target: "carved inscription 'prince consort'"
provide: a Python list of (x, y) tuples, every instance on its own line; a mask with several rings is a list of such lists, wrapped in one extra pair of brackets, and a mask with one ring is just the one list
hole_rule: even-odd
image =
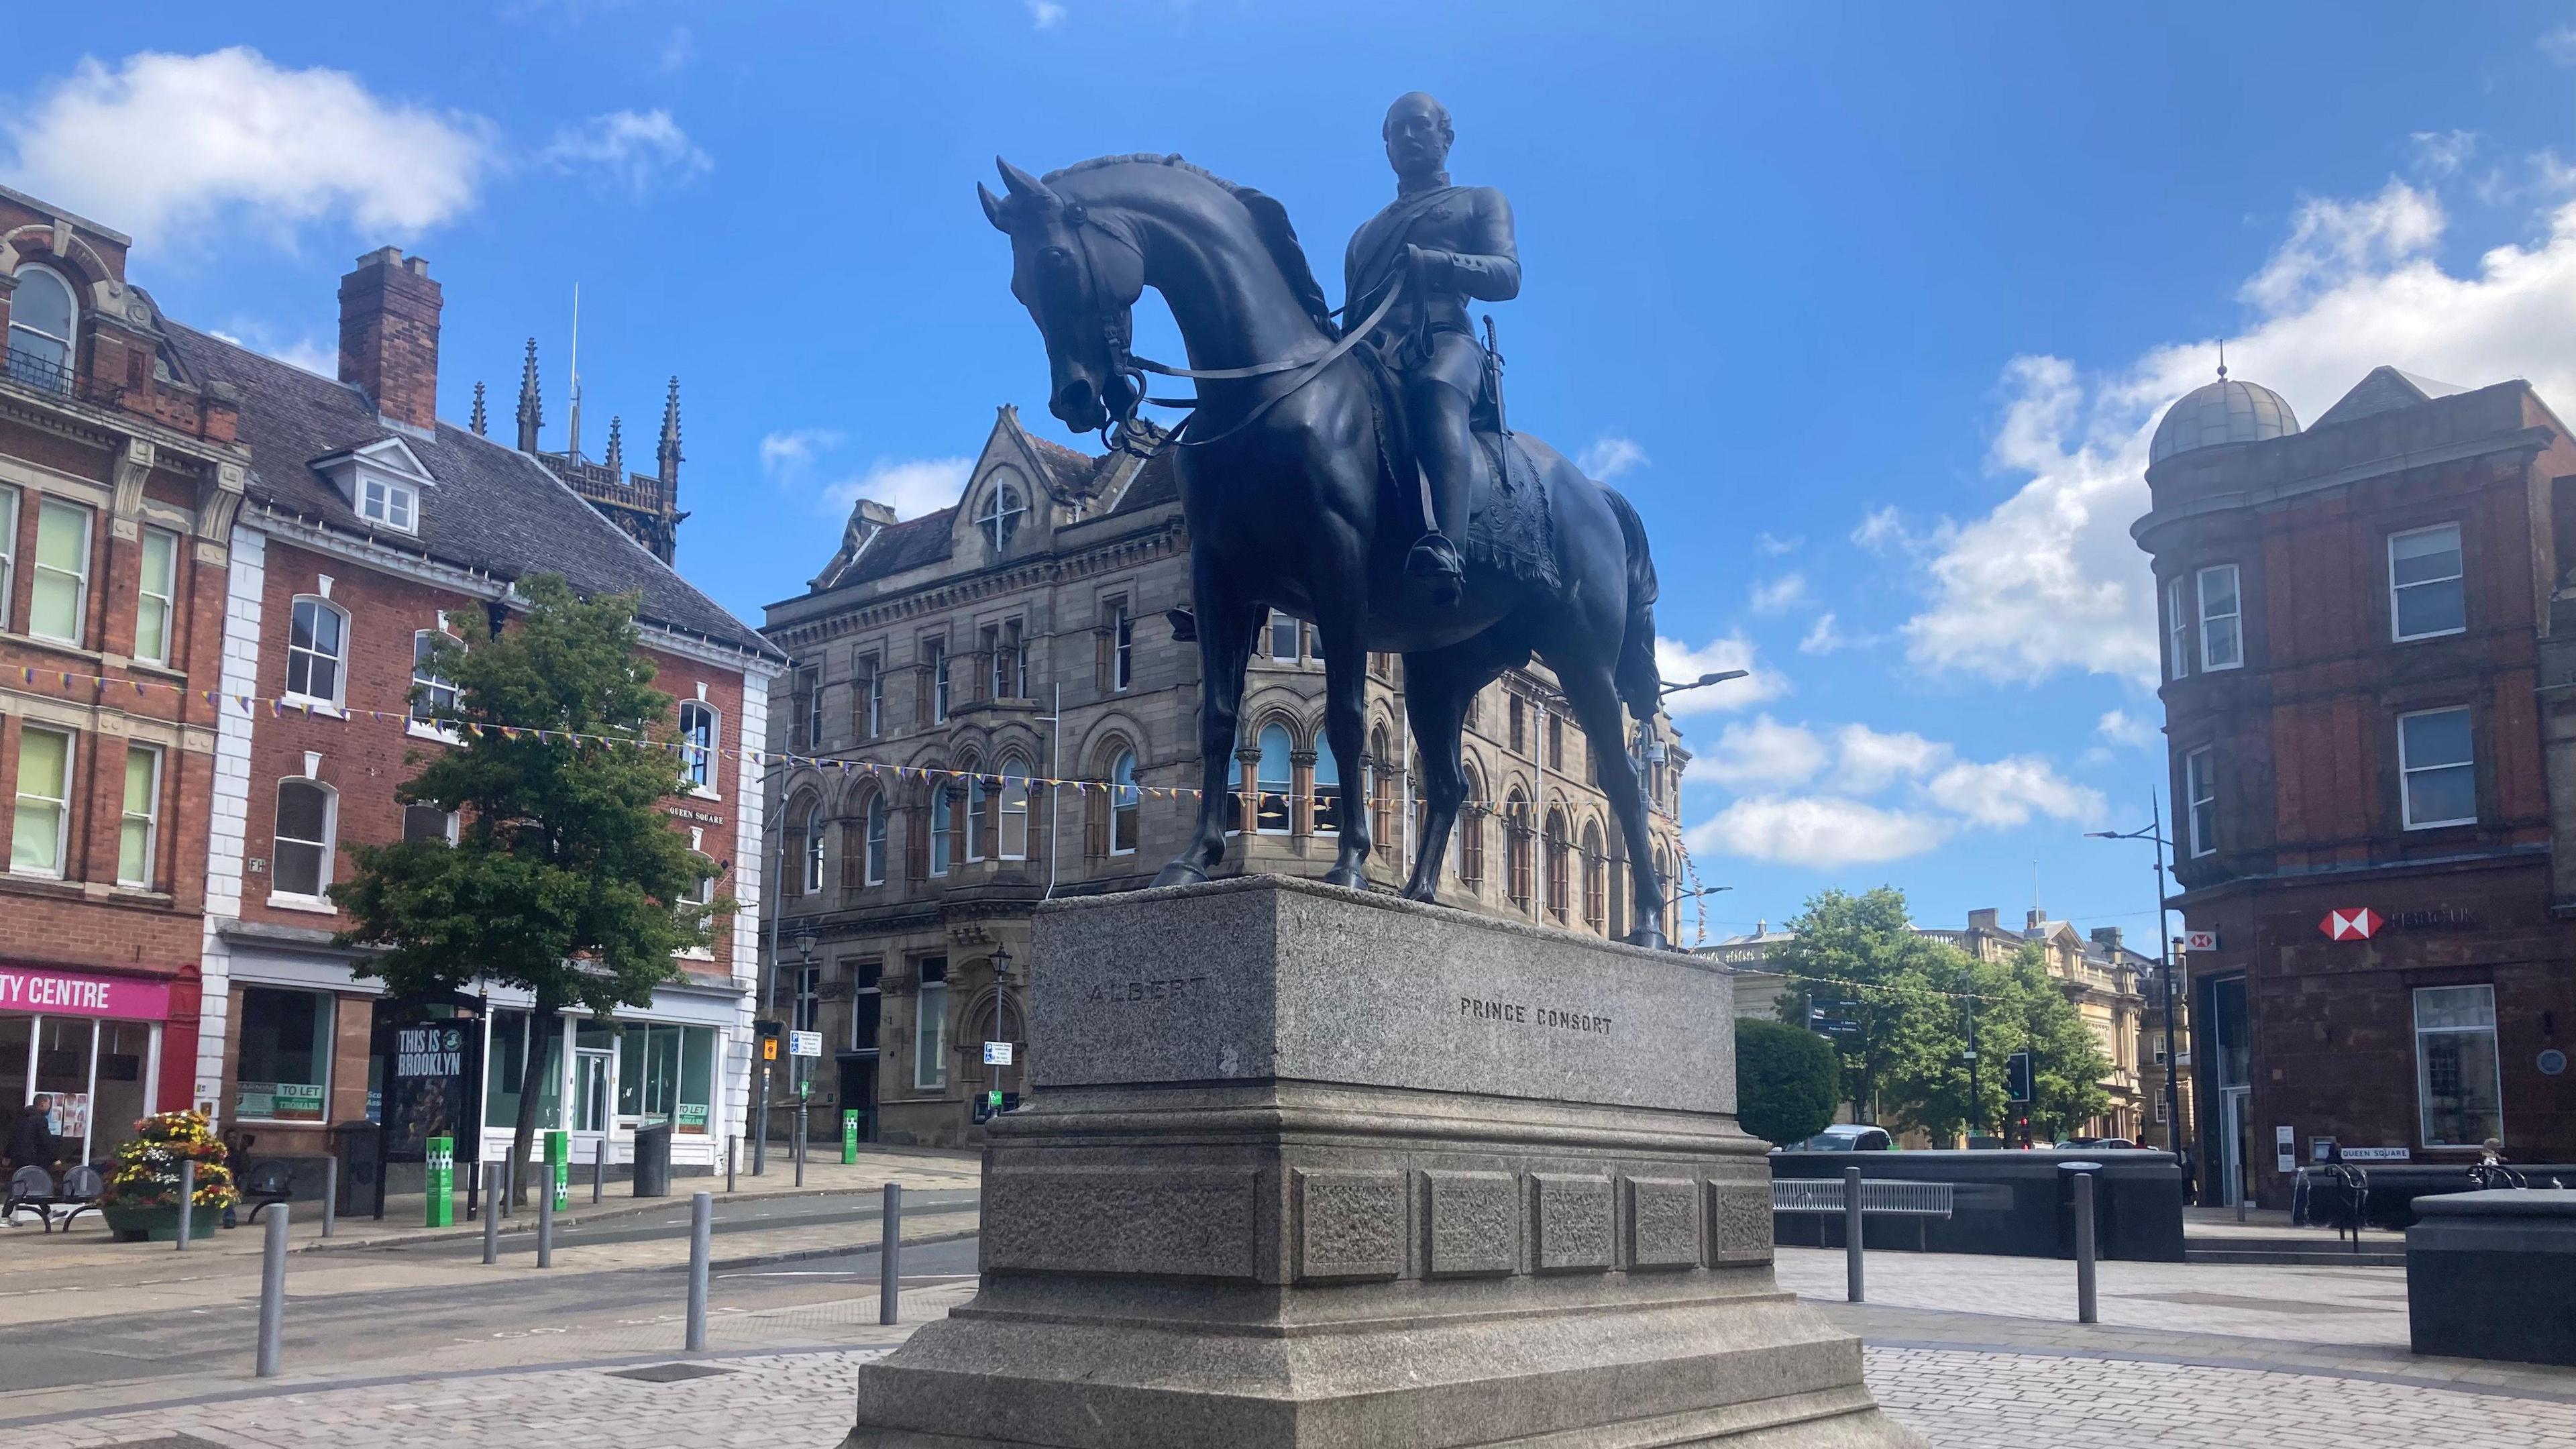
[(1613, 1021), (1611, 1017), (1548, 1006), (1533, 1006), (1526, 1003), (1460, 996), (1458, 1015), (1475, 1020), (1538, 1027), (1607, 1037), (1612, 1034)]

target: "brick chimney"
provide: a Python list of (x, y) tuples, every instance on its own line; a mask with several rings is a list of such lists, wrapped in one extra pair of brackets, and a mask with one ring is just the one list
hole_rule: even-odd
[(1969, 930), (1981, 930), (1988, 932), (1995, 932), (1999, 930), (1999, 911), (1995, 908), (1971, 910), (1968, 917)]
[(435, 428), (439, 324), (443, 289), (429, 277), (426, 259), (406, 256), (390, 245), (360, 258), (355, 269), (341, 280), (338, 379), (361, 389), (387, 420), (425, 430)]

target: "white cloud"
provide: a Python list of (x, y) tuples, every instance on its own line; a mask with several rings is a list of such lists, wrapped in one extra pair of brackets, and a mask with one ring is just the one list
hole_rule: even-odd
[(1757, 796), (1738, 800), (1686, 833), (1686, 843), (1697, 853), (1720, 853), (1763, 862), (1823, 868), (1888, 861), (1918, 854), (1938, 846), (1950, 831), (1943, 821), (1915, 811), (1883, 808), (1838, 797)]
[(666, 74), (676, 73), (686, 68), (695, 59), (696, 47), (693, 33), (688, 26), (674, 26), (665, 40), (658, 62), (659, 70)]
[(647, 111), (621, 110), (594, 116), (579, 126), (559, 130), (540, 157), (562, 171), (589, 174), (597, 182), (640, 198), (661, 183), (681, 184), (713, 168), (712, 158), (693, 142), (665, 109)]
[(2152, 747), (2158, 731), (2151, 722), (2131, 715), (2122, 710), (2114, 709), (2102, 714), (2097, 723), (2097, 732), (2104, 738), (2117, 743), (2143, 748)]
[(1758, 649), (1739, 631), (1695, 649), (1679, 641), (1658, 636), (1654, 646), (1660, 675), (1666, 682), (1687, 683), (1708, 674), (1740, 669), (1749, 671), (1749, 676), (1701, 688), (1676, 692), (1666, 698), (1664, 708), (1672, 716), (1735, 711), (1788, 693), (1788, 680), (1760, 663)]
[[(1932, 602), (1902, 626), (1912, 660), (1921, 665), (2006, 681), (2034, 681), (2066, 668), (2152, 681), (2158, 659), (2147, 563), (2126, 532), (2148, 503), (2143, 474), (2151, 429), (2168, 402), (2210, 378), (2215, 338), (2156, 347), (2122, 369), (2089, 378), (2054, 358), (2017, 358), (2006, 371), (2007, 402), (1992, 464), (2025, 480), (2008, 500), (1942, 537), (1927, 563)], [(2374, 366), (2384, 363), (2470, 387), (2521, 376), (2562, 407), (2576, 400), (2576, 354), (2564, 342), (2576, 329), (2576, 203), (2551, 212), (2543, 241), (2490, 248), (2465, 275), (2445, 273), (2427, 250), (2442, 229), (2442, 213), (2431, 195), (2393, 181), (2376, 196), (2356, 203), (2304, 202), (2288, 239), (2245, 290), (2258, 318), (2227, 341), (2232, 373), (2280, 391), (2302, 419), (2314, 419)]]
[(1757, 551), (1766, 556), (1780, 556), (1794, 552), (1804, 545), (1804, 536), (1795, 536), (1783, 539), (1766, 531), (1757, 534), (1755, 542)]
[(1802, 726), (1780, 724), (1766, 713), (1749, 722), (1729, 723), (1709, 753), (1693, 758), (1687, 769), (1689, 778), (1706, 780), (1735, 789), (1777, 789), (1803, 784), (1825, 766), (1831, 752), (1813, 732)]
[(2035, 813), (2063, 820), (2088, 820), (2100, 815), (2106, 804), (2099, 791), (2064, 780), (2049, 762), (2034, 756), (2012, 756), (1990, 763), (1959, 762), (1951, 765), (1927, 782), (1926, 792), (1933, 801), (1979, 825), (2002, 827), (2026, 824)]
[(2435, 176), (2447, 176), (2458, 172), (2475, 152), (2478, 138), (2477, 132), (2461, 129), (2437, 132), (2414, 132), (2409, 138), (2415, 152), (2417, 167)]
[(2543, 55), (2555, 63), (2564, 66), (2576, 66), (2576, 24), (2563, 24), (2540, 36), (2537, 44)]
[(959, 499), (970, 476), (974, 460), (968, 456), (924, 459), (878, 460), (864, 473), (830, 485), (823, 494), (827, 509), (837, 515), (846, 513), (862, 497), (889, 505), (900, 519), (910, 519), (949, 506)]
[(1797, 646), (1801, 653), (1820, 656), (1827, 655), (1849, 645), (1851, 641), (1837, 630), (1836, 613), (1829, 611), (1820, 615)]
[(1578, 467), (1588, 476), (1600, 481), (1607, 482), (1650, 462), (1642, 446), (1631, 438), (1606, 433), (1581, 450), (1576, 460)]
[(785, 484), (801, 478), (820, 455), (838, 446), (844, 438), (838, 430), (818, 427), (775, 431), (763, 436), (758, 445), (761, 472)]
[(285, 70), (246, 46), (191, 56), (142, 51), (114, 65), (86, 58), (0, 124), (14, 153), (0, 173), (5, 182), (150, 241), (244, 215), (284, 240), (300, 225), (333, 218), (373, 237), (418, 235), (472, 209), (482, 180), (497, 162), (490, 128), (478, 118), (380, 99), (350, 73), (323, 68)]
[(1051, 30), (1061, 28), (1068, 18), (1067, 6), (1057, 0), (1026, 0), (1026, 6), (1034, 27), (1039, 30)]
[(1950, 760), (1953, 748), (1910, 731), (1883, 733), (1857, 722), (1844, 726), (1835, 735), (1840, 762), (1835, 779), (1840, 788), (1856, 794), (1871, 794), (1901, 780), (1917, 779)]
[(1801, 573), (1792, 572), (1775, 579), (1754, 584), (1750, 592), (1750, 603), (1756, 614), (1775, 614), (1784, 612), (1806, 601), (1808, 596), (1807, 582)]

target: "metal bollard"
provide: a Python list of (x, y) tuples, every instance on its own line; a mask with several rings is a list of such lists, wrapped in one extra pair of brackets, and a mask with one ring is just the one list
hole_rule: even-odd
[(552, 1264), (555, 1200), (552, 1182), (545, 1183), (540, 1195), (537, 1239), (536, 1266), (541, 1269), (550, 1268)]
[(899, 1183), (889, 1182), (884, 1185), (881, 1222), (880, 1261), (880, 1325), (894, 1325), (899, 1319), (902, 1189)]
[(513, 1216), (514, 1202), (518, 1163), (506, 1155), (499, 1171), (502, 1187), (499, 1199), (501, 1217)]
[(693, 1352), (705, 1350), (711, 1247), (712, 1194), (700, 1190), (692, 1195), (689, 1281), (684, 1348)]
[(182, 1160), (180, 1172), (180, 1210), (176, 1228), (175, 1251), (185, 1251), (189, 1248), (192, 1236), (196, 1165), (194, 1158)]
[(729, 1196), (736, 1191), (736, 1166), (738, 1139), (728, 1137), (726, 1145), (726, 1191)]
[(604, 1133), (595, 1150), (592, 1204), (597, 1205), (603, 1201), (605, 1184), (607, 1179), (607, 1164), (609, 1145)]
[(269, 1206), (264, 1249), (262, 1292), (259, 1313), (256, 1365), (257, 1377), (275, 1377), (281, 1372), (282, 1329), (289, 1228), (289, 1204), (281, 1202)]
[(494, 1171), (484, 1174), (486, 1201), (484, 1213), (482, 1262), (488, 1265), (497, 1262), (497, 1239), (503, 1190), (501, 1172)]
[(800, 1101), (796, 1118), (796, 1130), (797, 1138), (794, 1149), (794, 1185), (801, 1188), (804, 1184), (804, 1176), (807, 1151), (807, 1117), (805, 1105)]
[(2095, 1177), (2092, 1173), (2076, 1174), (2073, 1186), (2074, 1225), (2077, 1274), (2078, 1317), (2080, 1324), (2095, 1324), (2098, 1320), (2096, 1281), (2096, 1226), (2094, 1213)]
[(1863, 1176), (1860, 1167), (1846, 1167), (1844, 1174), (1844, 1218), (1847, 1259), (1847, 1300), (1854, 1303), (1864, 1302), (1864, 1251)]

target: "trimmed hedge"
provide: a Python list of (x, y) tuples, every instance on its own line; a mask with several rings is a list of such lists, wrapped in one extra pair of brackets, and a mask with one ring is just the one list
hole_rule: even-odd
[(1819, 1035), (1776, 1021), (1754, 1018), (1735, 1022), (1738, 1122), (1747, 1133), (1780, 1146), (1806, 1140), (1832, 1123), (1840, 1102), (1841, 1064), (1835, 1048)]

